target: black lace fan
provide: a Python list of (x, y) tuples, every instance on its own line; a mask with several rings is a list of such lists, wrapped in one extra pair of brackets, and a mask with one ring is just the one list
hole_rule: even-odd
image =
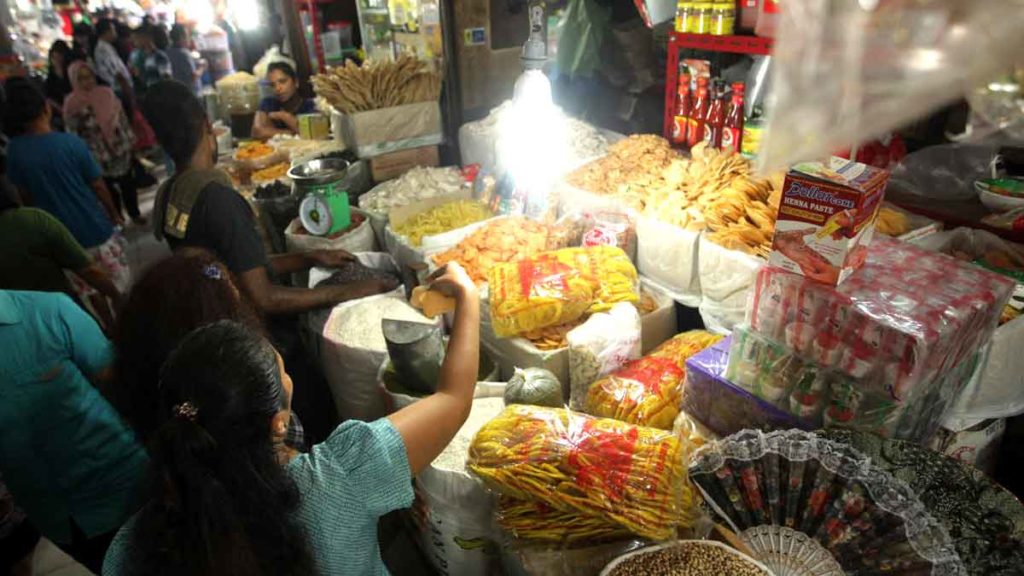
[(726, 520), (760, 560), (778, 576), (838, 576), (847, 575), (956, 576), (967, 574), (943, 526), (931, 516), (907, 486), (873, 465), (869, 459), (852, 448), (797, 429), (770, 433), (746, 430), (702, 448), (694, 455), (689, 474), (711, 507)]

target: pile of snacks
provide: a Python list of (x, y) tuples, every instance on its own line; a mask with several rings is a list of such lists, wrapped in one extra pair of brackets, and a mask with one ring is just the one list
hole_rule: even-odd
[(480, 285), (487, 282), (490, 271), (499, 263), (514, 262), (537, 254), (549, 249), (549, 226), (520, 217), (499, 218), (486, 224), (471, 234), (456, 246), (433, 256), (434, 265), (441, 266), (453, 261), (460, 263), (475, 282)]
[(529, 501), (503, 496), (499, 500), (497, 514), (498, 524), (516, 538), (529, 541), (565, 544), (584, 542), (591, 544), (629, 537), (629, 531), (600, 517), (583, 515), (573, 512), (565, 512), (538, 501)]
[(365, 210), (385, 215), (389, 210), (431, 198), (447, 196), (459, 192), (466, 181), (459, 170), (453, 167), (435, 168), (415, 167), (398, 178), (380, 184), (359, 198), (359, 207)]
[(526, 332), (520, 335), (529, 340), (533, 346), (539, 350), (546, 351), (551, 351), (561, 349), (567, 347), (567, 335), (584, 321), (582, 317), (569, 323), (532, 330)]
[(595, 418), (567, 410), (513, 404), (480, 430), (470, 448), (468, 468), (496, 492), (525, 501), (544, 503), (557, 510), (598, 518), (614, 523), (637, 535), (654, 539), (671, 539), (680, 526), (691, 526), (699, 517), (699, 506), (683, 465), (684, 454), (691, 448), (670, 432), (635, 426), (614, 420)]
[(287, 175), (290, 166), (290, 162), (281, 162), (270, 166), (252, 173), (251, 177), (252, 183), (259, 184), (274, 181)]
[(437, 101), (440, 95), (441, 77), (431, 64), (406, 53), (394, 60), (368, 61), (359, 66), (350, 60), (340, 67), (329, 68), (327, 72), (313, 76), (311, 81), (318, 96), (322, 97), (337, 110), (345, 114), (398, 106), (420, 102)]
[(631, 362), (590, 385), (586, 400), (585, 412), (596, 416), (605, 417), (645, 426), (670, 430), (680, 410), (683, 381), (685, 377), (685, 363), (687, 359), (722, 339), (721, 336), (698, 330), (681, 333), (660, 346), (647, 356)]
[(610, 196), (620, 201), (622, 205), (641, 212), (645, 207), (650, 190), (670, 186), (665, 180), (665, 170), (675, 163), (685, 163), (684, 159), (673, 149), (668, 141), (658, 136), (649, 135), (632, 135), (608, 148), (608, 154), (578, 169), (567, 177), (567, 182), (572, 186), (597, 194)]
[(422, 237), (448, 232), (491, 217), (492, 213), (486, 206), (479, 202), (471, 200), (459, 200), (437, 206), (414, 216), (394, 227), (394, 231), (398, 234), (406, 237), (412, 246), (419, 247), (422, 243)]
[(275, 148), (259, 141), (253, 141), (242, 144), (235, 153), (235, 160), (255, 160), (269, 155), (275, 153)]
[(488, 275), (491, 319), (496, 336), (507, 337), (576, 320), (586, 313), (601, 312), (620, 302), (639, 302), (639, 277), (631, 261), (620, 248), (605, 246), (592, 246), (583, 248), (568, 248), (540, 254), (535, 257), (514, 262), (505, 261), (494, 266)]
[(887, 236), (898, 237), (910, 231), (911, 226), (909, 220), (905, 214), (900, 211), (883, 206), (879, 211), (875, 225), (878, 232)]

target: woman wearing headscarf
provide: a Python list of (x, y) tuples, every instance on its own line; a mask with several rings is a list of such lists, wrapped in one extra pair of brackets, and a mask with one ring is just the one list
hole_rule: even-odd
[(103, 175), (113, 196), (116, 208), (120, 212), (123, 204), (129, 215), (136, 224), (144, 224), (145, 220), (141, 215), (138, 205), (137, 188), (131, 172), (135, 137), (130, 123), (117, 96), (110, 88), (98, 85), (94, 69), (86, 62), (80, 61), (70, 65), (68, 74), (73, 89), (64, 102), (64, 119), (68, 131), (77, 135), (85, 141), (102, 169)]

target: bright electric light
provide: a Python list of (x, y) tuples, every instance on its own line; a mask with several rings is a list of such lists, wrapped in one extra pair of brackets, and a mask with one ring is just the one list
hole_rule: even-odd
[(261, 27), (261, 12), (259, 4), (256, 0), (232, 0), (229, 6), (235, 23), (241, 31), (252, 31)]
[(547, 197), (565, 166), (568, 154), (568, 142), (565, 118), (553, 103), (550, 82), (540, 70), (527, 70), (516, 80), (512, 105), (499, 121), (498, 152), (499, 163), (510, 174), (517, 189), (524, 190), (530, 195), (528, 205), (539, 207), (547, 205)]

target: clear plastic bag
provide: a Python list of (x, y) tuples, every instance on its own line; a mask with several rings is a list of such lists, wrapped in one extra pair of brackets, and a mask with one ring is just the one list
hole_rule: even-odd
[(495, 517), (499, 526), (515, 538), (533, 543), (544, 543), (570, 546), (582, 543), (592, 544), (629, 538), (629, 532), (621, 526), (597, 516), (588, 516), (573, 512), (565, 512), (554, 508), (542, 502), (522, 500), (508, 497), (500, 497)]
[(773, 76), (774, 101), (770, 103), (769, 124), (759, 159), (762, 167), (778, 167), (820, 158), (894, 130), (954, 100), (1010, 69), (1024, 49), (1024, 0), (996, 2), (965, 2), (961, 0), (877, 0), (854, 2), (846, 0), (787, 0), (781, 15), (781, 26), (773, 53)]
[(683, 380), (685, 376), (685, 361), (695, 354), (719, 341), (723, 337), (704, 331), (696, 330), (680, 334), (660, 346), (652, 353), (628, 364), (590, 385), (586, 398), (585, 412), (596, 416), (612, 418), (639, 425), (670, 430), (680, 409)]
[(490, 271), (489, 282), (490, 317), (497, 337), (508, 337), (543, 328), (568, 323), (588, 313), (601, 312), (620, 302), (636, 303), (640, 299), (638, 273), (629, 258), (620, 248), (605, 246), (594, 246), (585, 248), (568, 248), (540, 254), (536, 257), (516, 262), (496, 264)]
[(671, 432), (636, 426), (611, 419), (595, 418), (569, 410), (512, 404), (479, 431), (470, 448), (468, 467), (492, 489), (503, 495), (529, 501), (542, 502), (558, 510), (603, 518), (643, 537), (662, 540), (674, 537), (677, 527), (691, 526), (701, 518), (698, 501), (687, 479), (683, 461), (690, 448)]
[(991, 176), (991, 165), (998, 151), (998, 144), (946, 144), (924, 148), (909, 155), (891, 171), (890, 186), (899, 191), (925, 197), (951, 201), (972, 199), (979, 194), (974, 187), (974, 181)]
[(608, 313), (593, 314), (585, 323), (568, 333), (570, 377), (570, 408), (583, 411), (589, 386), (600, 378), (619, 368), (628, 361), (638, 359), (641, 354), (641, 319), (636, 307), (627, 303), (615, 304)]

